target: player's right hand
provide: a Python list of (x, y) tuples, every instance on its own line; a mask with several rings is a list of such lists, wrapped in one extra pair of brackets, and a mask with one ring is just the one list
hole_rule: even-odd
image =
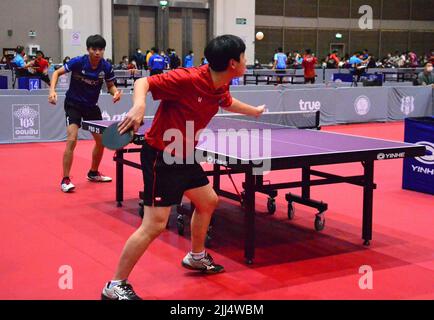
[(56, 105), (57, 101), (57, 93), (55, 92), (50, 92), (48, 98), (48, 102), (54, 105)]
[(133, 106), (127, 114), (124, 120), (119, 123), (118, 129), (120, 134), (123, 134), (133, 128), (136, 133), (140, 127), (143, 123), (145, 108), (144, 106)]

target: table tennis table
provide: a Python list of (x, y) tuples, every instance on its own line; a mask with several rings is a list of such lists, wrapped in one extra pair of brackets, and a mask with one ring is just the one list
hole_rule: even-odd
[[(252, 264), (255, 256), (255, 193), (261, 193), (269, 196), (267, 206), (270, 213), (275, 211), (274, 199), (280, 189), (301, 188), (301, 195), (286, 193), (288, 204), (288, 218), (292, 219), (294, 215), (293, 203), (297, 203), (317, 209), (314, 226), (318, 232), (324, 228), (327, 203), (311, 199), (311, 186), (347, 183), (363, 187), (362, 237), (365, 246), (369, 246), (372, 239), (373, 207), (373, 192), (376, 187), (374, 180), (374, 161), (421, 156), (425, 155), (425, 147), (407, 143), (308, 129), (299, 129), (271, 123), (258, 123), (247, 120), (214, 117), (207, 128), (214, 132), (229, 129), (229, 135), (236, 135), (243, 130), (259, 141), (261, 146), (269, 148), (269, 152), (245, 154), (239, 144), (235, 149), (228, 144), (222, 146), (211, 139), (200, 140), (195, 150), (202, 154), (205, 161), (212, 164), (213, 169), (206, 174), (213, 177), (213, 188), (219, 196), (240, 201), (240, 194), (221, 189), (220, 177), (231, 174), (243, 174), (243, 189), (241, 201), (245, 212), (244, 223), (245, 234), (244, 245), (246, 263)], [(127, 153), (140, 152), (141, 148), (132, 147), (116, 151), (113, 158), (116, 163), (116, 201), (121, 207), (123, 199), (123, 165), (141, 169), (141, 165), (124, 158)], [(301, 180), (276, 183), (265, 181), (260, 167), (267, 163), (266, 171), (294, 169), (301, 169)], [(317, 170), (314, 166), (361, 162), (364, 174), (349, 176), (343, 176)], [(94, 133), (103, 133), (104, 129), (113, 123), (112, 121), (83, 121), (82, 128)], [(143, 145), (145, 132), (152, 123), (147, 120), (134, 136), (133, 144)]]
[(397, 68), (397, 69), (390, 71), (381, 71), (381, 72), (384, 76), (384, 81), (394, 81), (398, 82), (413, 81), (417, 78), (418, 74), (423, 71), (423, 68)]
[[(244, 85), (250, 84), (254, 84), (259, 85), (259, 83), (266, 83), (267, 85), (274, 84), (305, 84), (304, 78), (304, 74), (297, 74), (297, 69), (287, 69), (285, 70), (257, 70), (249, 71), (244, 74)], [(286, 77), (290, 80), (285, 80)], [(298, 82), (297, 79), (302, 79)]]

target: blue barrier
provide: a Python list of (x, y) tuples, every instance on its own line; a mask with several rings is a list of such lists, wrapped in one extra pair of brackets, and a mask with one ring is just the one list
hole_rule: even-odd
[(425, 146), (427, 150), (427, 154), (423, 157), (413, 158), (407, 158), (404, 160), (403, 175), (403, 189), (407, 189), (430, 194), (434, 194), (434, 117), (422, 117), (418, 118), (409, 118), (405, 119), (405, 142), (414, 143)]
[(0, 89), (8, 89), (8, 78), (5, 76), (0, 76)]
[(18, 78), (18, 89), (37, 90), (41, 89), (41, 82), (40, 78), (28, 77), (22, 77)]

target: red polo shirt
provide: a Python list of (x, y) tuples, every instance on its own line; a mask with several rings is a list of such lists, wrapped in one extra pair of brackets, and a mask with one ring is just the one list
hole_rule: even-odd
[(311, 78), (315, 78), (316, 73), (315, 72), (315, 66), (317, 62), (317, 58), (310, 55), (306, 55), (303, 59), (302, 65), (304, 69), (304, 76), (309, 79)]
[(42, 58), (38, 59), (36, 59), (35, 62), (36, 72), (41, 73), (43, 73), (48, 69), (49, 65), (48, 61), (46, 59)]
[[(153, 76), (148, 78), (149, 86), (149, 90), (152, 94), (154, 100), (161, 100), (160, 104), (151, 127), (146, 134), (145, 138), (149, 145), (157, 149), (162, 150), (174, 141), (174, 137), (169, 141), (164, 141), (164, 134), (170, 129), (177, 129), (182, 134), (184, 151), (184, 158), (189, 153), (195, 151), (190, 148), (196, 146), (197, 142), (195, 138), (198, 132), (206, 127), (212, 118), (218, 111), (219, 107), (226, 108), (232, 106), (232, 98), (229, 91), (229, 84), (217, 89), (214, 87), (210, 72), (209, 65), (192, 68), (181, 68), (162, 74)], [(190, 134), (186, 136), (187, 121), (194, 125), (194, 135)]]

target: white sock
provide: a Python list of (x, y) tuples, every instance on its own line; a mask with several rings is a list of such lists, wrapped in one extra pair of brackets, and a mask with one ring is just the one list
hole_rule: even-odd
[(109, 285), (109, 289), (110, 289), (122, 283), (124, 280), (113, 280), (111, 281), (110, 281)]
[(191, 250), (190, 254), (194, 260), (200, 260), (204, 258), (206, 254), (206, 251), (205, 250), (199, 253), (193, 253)]

